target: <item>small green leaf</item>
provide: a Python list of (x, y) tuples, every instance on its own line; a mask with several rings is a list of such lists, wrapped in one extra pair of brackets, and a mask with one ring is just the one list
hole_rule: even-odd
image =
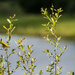
[(11, 23), (10, 19), (7, 19), (7, 20), (11, 25)]
[(16, 14), (14, 14), (12, 18), (15, 18)]
[(10, 28), (14, 27), (13, 26), (13, 24), (10, 24)]
[(23, 67), (26, 71), (26, 67), (24, 66)]
[(17, 21), (19, 19), (15, 19), (12, 21)]
[(48, 48), (47, 50), (46, 48), (46, 52), (49, 52)]
[(8, 36), (10, 42), (11, 39), (11, 35)]
[(74, 75), (74, 72), (68, 72), (68, 74), (73, 75)]
[(58, 18), (58, 13), (55, 13), (56, 18)]
[(55, 62), (51, 61), (51, 66), (55, 64), (53, 63)]
[(61, 47), (58, 48), (61, 50)]
[(30, 52), (28, 52), (28, 57), (30, 57)]
[(40, 70), (39, 75), (41, 75), (43, 73), (42, 70)]
[(46, 24), (42, 24), (42, 26), (46, 26)]
[(57, 40), (59, 41), (61, 38), (62, 37), (58, 37)]
[(28, 51), (30, 49), (28, 44), (27, 47)]
[(14, 50), (16, 49), (12, 49), (12, 52), (16, 51)]
[(35, 69), (36, 65), (33, 65), (33, 69)]
[(22, 51), (23, 49), (23, 45), (20, 45), (21, 49)]
[(8, 30), (4, 25), (3, 26), (4, 29)]
[(67, 48), (67, 44), (63, 49), (64, 50)]
[(3, 61), (3, 58), (0, 58), (0, 65)]
[(25, 75), (27, 75), (27, 73), (22, 74)]
[(59, 55), (61, 56), (65, 53), (63, 52)]
[(18, 69), (19, 65), (17, 63), (17, 67), (14, 69)]
[(24, 57), (19, 55), (19, 57), (22, 61), (23, 58)]
[(51, 20), (53, 24), (54, 22), (54, 20), (51, 16)]
[(59, 68), (57, 65), (58, 71), (58, 75), (61, 71), (62, 67)]
[(50, 67), (46, 66), (47, 69), (50, 69), (48, 68)]
[(46, 15), (47, 13), (46, 9), (43, 14)]
[(2, 42), (2, 38), (1, 37), (0, 44)]
[(60, 62), (59, 58), (61, 57), (57, 55), (56, 54), (56, 58), (57, 62)]

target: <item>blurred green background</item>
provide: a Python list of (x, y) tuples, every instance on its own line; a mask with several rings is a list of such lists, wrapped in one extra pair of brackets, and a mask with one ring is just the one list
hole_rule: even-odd
[(60, 35), (65, 38), (75, 39), (75, 0), (0, 0), (0, 34), (2, 34), (6, 32), (3, 28), (2, 25), (4, 25), (8, 27), (9, 24), (8, 23), (6, 19), (10, 17), (8, 16), (13, 16), (13, 14), (14, 14), (18, 15), (15, 17), (19, 20), (16, 22), (14, 22), (14, 24), (16, 27), (16, 28), (13, 34), (29, 35), (34, 36), (42, 36), (47, 34), (47, 32), (45, 32), (45, 28), (44, 27), (43, 28), (41, 24), (47, 23), (47, 20), (42, 18), (44, 17), (41, 14), (40, 8), (42, 7), (44, 8), (48, 8), (49, 13), (50, 12), (50, 8), (53, 3), (54, 7), (55, 8), (57, 9), (61, 7), (63, 10), (63, 12), (61, 14), (63, 15), (59, 20), (57, 24), (57, 28), (56, 26), (57, 31), (57, 35)]

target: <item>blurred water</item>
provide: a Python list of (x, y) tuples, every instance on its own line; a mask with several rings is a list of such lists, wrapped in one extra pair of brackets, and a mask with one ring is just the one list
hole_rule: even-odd
[[(48, 75), (50, 74), (45, 71), (46, 70), (46, 66), (49, 64), (52, 59), (49, 58), (45, 55), (47, 54), (42, 53), (43, 50), (47, 48), (48, 50), (49, 48), (50, 52), (53, 52), (54, 48), (54, 46), (53, 45), (49, 45), (51, 44), (49, 43), (42, 38), (40, 37), (34, 37), (22, 36), (12, 36), (12, 38), (10, 42), (10, 47), (12, 48), (8, 50), (10, 51), (8, 52), (11, 52), (11, 49), (17, 47), (16, 46), (16, 45), (14, 41), (17, 41), (17, 39), (24, 38), (25, 37), (25, 41), (24, 44), (27, 45), (35, 45), (31, 48), (35, 50), (34, 51), (32, 55), (32, 58), (37, 58), (37, 60), (35, 64), (38, 66), (35, 68), (35, 70), (34, 75), (38, 74), (40, 70), (43, 70), (43, 75)], [(60, 47), (63, 49), (64, 46), (67, 45), (68, 45), (68, 47), (65, 51), (65, 52), (62, 57), (61, 60), (61, 61), (58, 66), (63, 66), (62, 70), (62, 74), (60, 75), (66, 75), (68, 71), (69, 73), (69, 71), (72, 72), (74, 71), (75, 73), (75, 64), (74, 66), (75, 62), (75, 42), (70, 40), (66, 41), (67, 40), (61, 40), (60, 43)], [(13, 54), (10, 58), (9, 60), (11, 61), (11, 68), (14, 68), (16, 65), (16, 61), (19, 60), (17, 56), (18, 55)], [(25, 71), (21, 70), (21, 68), (19, 68), (11, 75), (23, 75)], [(4, 54), (4, 52), (0, 50), (0, 55), (3, 54)], [(4, 43), (5, 41), (7, 40), (3, 38)], [(1, 40), (1, 36), (0, 38)], [(7, 75), (6, 73), (5, 75)]]

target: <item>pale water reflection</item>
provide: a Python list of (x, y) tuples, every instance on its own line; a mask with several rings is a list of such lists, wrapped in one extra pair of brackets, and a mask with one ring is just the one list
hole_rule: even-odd
[[(46, 41), (41, 37), (35, 37), (21, 36), (12, 36), (12, 38), (10, 42), (10, 46), (11, 48), (15, 48), (16, 46), (15, 42), (13, 41), (17, 41), (17, 39), (25, 37), (25, 41), (24, 44), (27, 45), (35, 45), (31, 48), (35, 50), (34, 51), (32, 55), (33, 59), (34, 57), (38, 59), (37, 60), (35, 64), (37, 65), (36, 69), (35, 70), (34, 75), (38, 74), (40, 70), (43, 70), (43, 75), (48, 75), (50, 74), (45, 71), (46, 70), (46, 66), (50, 63), (51, 59), (46, 56), (46, 54), (42, 53), (43, 49), (47, 49), (46, 48), (50, 50), (50, 52), (53, 52), (54, 47), (52, 46), (54, 45), (49, 45), (51, 44)], [(62, 70), (62, 74), (60, 75), (66, 75), (68, 71), (69, 73), (69, 71), (72, 72), (74, 71), (75, 73), (75, 41), (67, 40), (69, 41), (63, 40), (61, 40), (60, 43), (60, 47), (63, 49), (64, 46), (67, 45), (68, 45), (68, 47), (65, 51), (65, 52), (62, 57), (61, 60), (61, 61), (58, 66), (63, 66)], [(9, 60), (10, 60), (12, 64), (11, 65), (12, 67), (10, 68), (14, 68), (16, 64), (16, 62), (18, 59), (17, 55), (12, 55)], [(18, 68), (12, 75), (23, 75), (24, 73), (23, 69), (22, 71), (21, 68)], [(2, 51), (0, 51), (0, 55), (3, 54), (5, 53)], [(6, 39), (3, 39), (4, 42)], [(11, 52), (11, 49), (8, 51)], [(7, 75), (6, 73), (5, 75)]]

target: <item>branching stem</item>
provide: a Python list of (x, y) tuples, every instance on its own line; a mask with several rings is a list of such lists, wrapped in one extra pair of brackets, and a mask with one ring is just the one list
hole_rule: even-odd
[(7, 63), (8, 71), (8, 75), (10, 75), (9, 66), (8, 55), (8, 49), (6, 54), (7, 58)]
[(55, 75), (57, 75), (57, 58), (56, 60), (57, 52), (57, 44), (56, 43), (57, 39), (54, 31), (54, 36), (55, 42), (54, 47), (55, 45)]

